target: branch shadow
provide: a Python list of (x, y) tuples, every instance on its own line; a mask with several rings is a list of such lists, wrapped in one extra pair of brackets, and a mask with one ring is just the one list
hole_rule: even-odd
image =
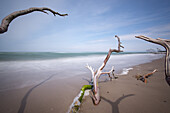
[(92, 80), (91, 82), (90, 80), (86, 78), (82, 78), (82, 80), (84, 80), (88, 82), (90, 84), (92, 84)]
[(110, 79), (109, 81), (106, 77), (105, 80), (101, 80), (97, 82), (100, 83), (104, 83), (110, 81)]
[(117, 101), (113, 102), (109, 100), (104, 97), (101, 96), (101, 100), (102, 99), (107, 102), (112, 106), (112, 113), (119, 113), (119, 111), (118, 104), (124, 99), (131, 96), (134, 96), (134, 94), (128, 94), (130, 95), (125, 95), (124, 97), (124, 95), (116, 100)]
[(55, 74), (48, 77), (48, 78), (36, 85), (30, 89), (28, 91), (23, 98), (21, 102), (20, 107), (18, 111), (18, 113), (24, 113), (25, 108), (27, 103), (27, 99), (31, 92), (36, 88), (44, 83), (52, 78)]

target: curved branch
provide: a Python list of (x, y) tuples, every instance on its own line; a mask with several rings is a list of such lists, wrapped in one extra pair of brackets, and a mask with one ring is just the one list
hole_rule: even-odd
[(93, 68), (87, 64), (87, 66), (86, 67), (91, 71), (92, 75), (91, 80), (93, 80), (94, 76), (95, 73)]
[(3, 19), (1, 23), (0, 30), (0, 34), (5, 33), (3, 32), (7, 32), (9, 24), (11, 23), (11, 21), (20, 16), (25, 15), (31, 13), (35, 11), (38, 11), (48, 14), (46, 11), (51, 11), (49, 12), (53, 13), (54, 16), (58, 15), (61, 16), (66, 16), (69, 14), (61, 14), (52, 10), (49, 8), (44, 7), (40, 8), (36, 7), (33, 7), (28, 9), (17, 11), (16, 11), (10, 14)]
[(121, 44), (120, 39), (116, 34), (115, 36), (118, 40), (118, 49), (120, 52), (124, 52), (120, 50), (120, 48), (124, 48), (125, 47), (121, 45), (122, 43)]
[(146, 74), (142, 76), (143, 75), (137, 75), (134, 77), (138, 79), (136, 80), (141, 80), (143, 82), (147, 83), (147, 79), (145, 79), (149, 77), (159, 70), (156, 69), (154, 70), (150, 73)]
[(155, 39), (141, 35), (139, 36), (134, 36), (137, 38), (142, 39), (149, 42), (161, 45), (162, 46), (166, 49), (165, 64), (165, 71), (166, 79), (169, 85), (170, 85), (170, 40), (166, 39), (160, 39), (162, 38)]
[(170, 39), (167, 39), (157, 38), (157, 40), (161, 40), (165, 41), (170, 42)]
[(115, 78), (114, 75), (114, 66), (112, 66), (111, 70), (108, 72), (102, 72), (101, 75), (104, 74), (108, 74), (108, 75), (110, 79), (111, 81), (112, 79), (112, 77), (110, 76), (112, 72), (114, 78)]
[(99, 69), (102, 70), (105, 66), (110, 57), (111, 53), (114, 52), (122, 52), (124, 51), (120, 50), (120, 48), (124, 48), (121, 44), (120, 39), (116, 34), (115, 36), (118, 40), (118, 50), (114, 49), (110, 49), (104, 61), (104, 62)]
[(94, 74), (93, 81), (94, 90), (93, 91), (93, 101), (95, 105), (99, 104), (100, 102), (100, 97), (99, 90), (98, 81), (99, 77), (103, 74), (111, 74), (109, 73), (111, 72), (115, 69), (113, 68), (112, 68), (110, 72), (103, 72), (102, 71), (104, 67), (105, 67), (107, 62), (109, 59), (112, 52), (122, 52), (124, 51), (120, 50), (121, 47), (124, 48), (121, 44), (120, 39), (117, 35), (115, 36), (118, 40), (118, 50), (114, 49), (110, 49), (103, 63), (99, 68)]
[(103, 72), (100, 74), (109, 74), (114, 71), (114, 66), (112, 66), (111, 70), (108, 72)]

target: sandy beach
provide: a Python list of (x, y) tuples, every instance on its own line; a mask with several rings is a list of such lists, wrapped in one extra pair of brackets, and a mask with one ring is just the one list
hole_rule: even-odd
[(74, 98), (80, 90), (82, 85), (87, 84), (85, 81), (79, 82), (76, 81), (81, 79), (83, 75), (82, 76), (74, 78), (74, 80), (70, 80), (72, 81), (68, 80), (73, 78), (63, 79), (65, 80), (53, 77), (54, 80), (48, 80), (44, 82), (45, 81), (40, 82), (43, 84), (39, 84), (32, 86), (31, 86), (24, 88), (18, 89), (2, 92), (0, 94), (0, 111), (3, 113), (57, 113), (65, 113), (69, 110), (68, 109)]
[[(170, 109), (170, 92), (169, 87), (164, 78), (165, 78), (164, 71), (164, 58), (161, 59), (152, 61), (152, 62), (135, 66), (133, 68), (128, 74), (129, 75), (122, 76), (118, 76), (120, 77), (116, 80), (110, 81), (100, 83), (101, 101), (99, 105), (95, 106), (94, 106), (90, 97), (90, 96), (86, 97), (81, 107), (80, 113), (85, 113), (169, 113)], [(134, 76), (138, 74), (139, 74), (143, 75), (151, 72), (155, 69), (158, 69), (158, 72), (157, 72), (147, 79), (148, 83), (146, 84), (141, 81), (135, 79)]]
[[(77, 113), (170, 113), (170, 22), (170, 0), (80, 0), (1, 0), (0, 5), (0, 96), (0, 113)], [(155, 71), (155, 74), (150, 74), (146, 80), (144, 76)]]
[[(90, 96), (86, 97), (83, 101), (80, 111), (82, 113), (102, 113), (104, 112), (111, 113), (168, 113), (170, 110), (169, 106), (170, 104), (170, 96), (169, 98), (170, 92), (169, 87), (164, 78), (164, 59), (159, 59), (149, 63), (137, 65), (126, 75), (119, 76), (118, 80), (109, 81), (109, 79), (106, 75), (102, 77), (99, 84), (101, 93), (101, 99), (100, 105), (94, 106), (90, 97)], [(45, 76), (36, 83), (25, 87), (21, 88), (12, 89), (0, 92), (0, 111), (3, 113), (66, 113), (74, 98), (79, 92), (82, 86), (89, 83), (84, 79), (90, 79), (91, 73), (86, 68), (86, 72), (82, 72), (75, 76), (75, 72), (81, 71), (84, 66), (81, 68), (79, 65), (74, 69), (78, 71), (65, 71), (67, 72), (59, 71), (53, 73), (56, 69), (49, 72), (43, 71), (39, 74), (45, 73), (44, 74), (50, 73), (50, 76)], [(148, 83), (146, 84), (140, 81), (138, 81), (133, 77), (137, 74), (145, 74), (150, 72), (155, 69), (159, 69), (156, 73), (148, 79)], [(21, 71), (13, 74), (24, 74), (26, 71)], [(33, 73), (27, 73), (29, 76)], [(69, 74), (71, 76), (64, 77)], [(56, 76), (60, 74), (62, 76)], [(38, 69), (37, 73), (40, 72)], [(4, 81), (6, 80), (4, 76)], [(69, 69), (69, 67), (66, 68)]]

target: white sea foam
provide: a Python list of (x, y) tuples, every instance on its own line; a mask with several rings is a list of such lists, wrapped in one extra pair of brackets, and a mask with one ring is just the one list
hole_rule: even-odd
[(133, 70), (133, 68), (124, 68), (121, 74), (118, 75), (127, 75), (130, 70)]
[[(8, 89), (11, 89), (20, 88), (32, 85), (39, 83), (53, 74), (57, 77), (61, 78), (65, 78), (74, 76), (74, 77), (82, 75), (87, 75), (91, 74), (87, 68), (85, 68), (85, 67), (87, 63), (95, 69), (95, 70), (99, 68), (102, 64), (106, 56), (104, 55), (94, 55), (90, 56), (83, 56), (66, 58), (49, 60), (43, 60), (23, 61), (1, 61), (0, 64), (0, 91), (4, 91)], [(135, 65), (141, 64), (143, 63), (150, 62), (155, 59), (159, 59), (165, 55), (155, 54), (124, 54), (122, 55), (112, 55), (103, 71), (109, 71), (112, 66), (114, 66), (116, 71), (120, 72), (122, 69), (134, 66)], [(122, 74), (127, 73), (128, 70), (125, 70)]]

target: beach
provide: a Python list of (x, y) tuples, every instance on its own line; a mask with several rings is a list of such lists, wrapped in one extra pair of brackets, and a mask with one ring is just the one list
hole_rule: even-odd
[[(89, 56), (59, 59), (46, 60), (26, 61), (6, 61), (0, 62), (0, 85), (0, 112), (5, 113), (66, 113), (73, 100), (79, 92), (82, 86), (88, 84), (87, 80), (90, 80), (91, 74), (89, 70), (85, 68), (86, 64), (92, 65), (95, 69), (101, 65), (106, 55), (94, 56)], [(123, 75), (118, 75), (118, 79), (111, 81), (110, 82), (108, 76), (102, 76), (99, 83), (101, 94), (101, 100), (100, 105), (94, 106), (89, 95), (83, 101), (81, 107), (80, 112), (85, 113), (107, 112), (114, 113), (131, 113), (135, 112), (146, 113), (152, 113), (150, 112), (159, 113), (161, 112), (166, 113), (170, 110), (169, 106), (170, 104), (170, 97), (168, 97), (170, 94), (169, 87), (166, 82), (164, 78), (164, 62), (163, 55), (145, 54), (128, 54), (124, 55), (113, 55), (108, 64), (105, 68), (104, 71), (110, 70), (111, 66), (115, 65), (116, 73)], [(136, 80), (135, 75), (138, 74), (147, 74), (155, 69), (159, 69), (156, 73), (148, 79), (148, 83), (146, 84), (140, 81)], [(133, 68), (127, 75), (126, 74), (126, 69), (130, 69), (128, 68)], [(128, 61), (126, 59), (134, 59)], [(121, 70), (125, 69), (125, 71)]]
[[(80, 113), (132, 113), (169, 113), (170, 109), (170, 92), (168, 84), (166, 83), (164, 71), (164, 58), (160, 58), (162, 59), (155, 60), (149, 63), (141, 64), (133, 67), (133, 70), (130, 70), (128, 74), (123, 76), (119, 76), (119, 78), (115, 80), (111, 81), (103, 82), (100, 83), (101, 101), (99, 105), (95, 106), (94, 106), (90, 97), (90, 96), (86, 97), (81, 107)], [(138, 74), (143, 75), (151, 72), (155, 69), (158, 69), (158, 72), (154, 73), (152, 76), (147, 79), (147, 83), (146, 84), (140, 80), (136, 80), (134, 76)]]

